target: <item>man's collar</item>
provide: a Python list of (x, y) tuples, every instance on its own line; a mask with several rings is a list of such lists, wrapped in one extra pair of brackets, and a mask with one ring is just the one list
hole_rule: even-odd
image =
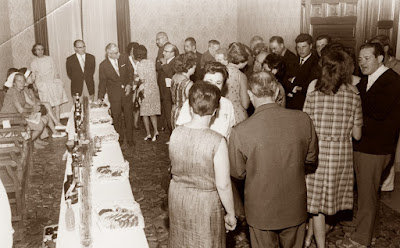
[(279, 107), (281, 106), (276, 103), (266, 103), (259, 105), (255, 110), (254, 114), (255, 113), (259, 112), (265, 109), (276, 108), (274, 107)]
[(167, 64), (169, 64), (175, 57), (174, 55), (173, 57), (167, 60)]
[(311, 57), (312, 53), (311, 51), (310, 54), (304, 58), (301, 58), (300, 56), (300, 60), (303, 60), (303, 64)]
[(77, 57), (80, 56), (81, 57), (85, 57), (86, 53), (85, 53), (82, 55), (78, 53), (75, 53)]
[(371, 79), (374, 83), (388, 68), (389, 70), (389, 68), (382, 64), (376, 71), (369, 75), (368, 74), (369, 82)]
[(283, 57), (287, 51), (287, 48), (285, 47), (282, 52), (281, 55)]

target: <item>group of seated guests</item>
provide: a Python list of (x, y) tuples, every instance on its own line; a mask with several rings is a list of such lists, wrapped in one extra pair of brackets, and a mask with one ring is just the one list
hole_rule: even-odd
[[(357, 77), (354, 53), (326, 35), (317, 38), (315, 43), (309, 34), (300, 34), (296, 39), (297, 56), (286, 48), (281, 37), (273, 36), (267, 46), (259, 36), (252, 39), (250, 49), (242, 43), (234, 42), (227, 48), (214, 47), (214, 39), (207, 54), (209, 61), (197, 64), (196, 50), (190, 49), (194, 39), (189, 37), (185, 43), (185, 53), (174, 58), (176, 65), (188, 68), (182, 72), (178, 70), (172, 77), (172, 107), (171, 120), (173, 128), (169, 144), (172, 177), (169, 191), (170, 247), (226, 247), (225, 231), (234, 230), (238, 222), (246, 221), (249, 226), (251, 247), (309, 247), (314, 241), (317, 247), (327, 247), (326, 233), (330, 231), (339, 219), (332, 218), (341, 210), (353, 210), (353, 187), (356, 176), (358, 195), (358, 208), (355, 219), (355, 230), (336, 242), (337, 247), (367, 247), (374, 243), (373, 230), (376, 224), (376, 217), (382, 175), (395, 152), (400, 128), (400, 88), (399, 63), (394, 57), (386, 37), (380, 35), (360, 47), (358, 61), (360, 72)], [(231, 179), (244, 179), (244, 206), (240, 190), (240, 181)], [(200, 79), (187, 82), (200, 69)], [(254, 113), (248, 111), (250, 105), (255, 107)], [(181, 97), (175, 96), (177, 88)], [(174, 46), (166, 42), (165, 46)]]

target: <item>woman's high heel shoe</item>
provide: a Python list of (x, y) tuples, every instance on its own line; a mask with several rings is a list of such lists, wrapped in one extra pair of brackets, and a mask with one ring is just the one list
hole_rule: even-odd
[(148, 135), (143, 139), (146, 141), (151, 139), (151, 135), (150, 134)]
[(153, 142), (156, 141), (159, 135), (158, 131), (157, 133), (155, 133), (152, 139)]

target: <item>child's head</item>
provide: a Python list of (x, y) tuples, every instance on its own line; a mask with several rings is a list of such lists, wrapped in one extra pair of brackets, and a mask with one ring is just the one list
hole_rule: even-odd
[(216, 40), (210, 40), (208, 43), (208, 51), (209, 51), (211, 55), (215, 57), (215, 53), (220, 47), (220, 42)]

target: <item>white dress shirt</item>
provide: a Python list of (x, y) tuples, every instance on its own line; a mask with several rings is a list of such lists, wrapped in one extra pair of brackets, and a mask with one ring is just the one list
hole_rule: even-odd
[(82, 71), (84, 72), (86, 58), (86, 54), (81, 55), (77, 53), (76, 54), (76, 55), (80, 64)]
[(381, 65), (375, 72), (369, 75), (368, 76), (368, 81), (366, 91), (367, 91), (372, 87), (375, 82), (385, 71), (389, 69), (389, 68), (383, 65)]
[(118, 61), (119, 60), (115, 59), (108, 58), (115, 70), (119, 77), (120, 73), (119, 75)]
[[(231, 101), (224, 97), (221, 97), (219, 107), (217, 113), (218, 113), (213, 123), (212, 122), (209, 128), (219, 133), (225, 137), (228, 138), (232, 128), (236, 124), (235, 121), (234, 109)], [(192, 117), (190, 111), (189, 101), (187, 99), (183, 105), (180, 112), (178, 119), (176, 121), (176, 125), (182, 125), (187, 123), (191, 121)]]

